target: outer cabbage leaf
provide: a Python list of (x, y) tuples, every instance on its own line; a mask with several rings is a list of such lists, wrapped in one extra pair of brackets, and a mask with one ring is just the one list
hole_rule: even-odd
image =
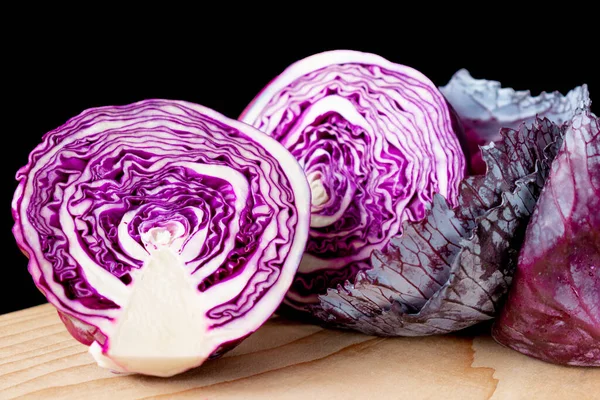
[(357, 273), (371, 268), (370, 258), (372, 251), (385, 249), (391, 238), (399, 233), (405, 220), (417, 221), (424, 217), (426, 204), (431, 202), (435, 193), (439, 193), (455, 206), (459, 184), (465, 174), (465, 158), (458, 139), (460, 126), (447, 102), (433, 83), (419, 72), (409, 67), (393, 63), (374, 54), (340, 50), (317, 54), (294, 63), (268, 85), (249, 105), (240, 118), (278, 140), (296, 157), (306, 172), (312, 191), (311, 226), (308, 244), (296, 278), (284, 302), (288, 306), (304, 311), (307, 304), (318, 304), (318, 294), (324, 294), (326, 290), (355, 277)]
[(548, 181), (544, 187), (528, 227), (515, 278), (509, 293), (506, 305), (493, 327), (493, 336), (497, 341), (522, 353), (553, 363), (586, 366), (600, 366), (600, 120), (588, 110), (575, 117), (566, 132), (563, 144), (553, 164)]
[(501, 139), (499, 132), (501, 128), (511, 128), (516, 129), (522, 122), (531, 123), (537, 117), (545, 117), (559, 125), (571, 120), (580, 105), (589, 106), (590, 102), (588, 88), (585, 84), (571, 90), (564, 96), (557, 91), (548, 93), (543, 92), (538, 96), (532, 96), (529, 90), (517, 91), (511, 88), (502, 88), (501, 82), (473, 78), (467, 70), (461, 69), (455, 73), (446, 86), (441, 86), (440, 90), (458, 114), (464, 129), (465, 138), (463, 143), (467, 143), (471, 172), (475, 174), (485, 174), (485, 166), (478, 147)]
[(314, 314), (329, 325), (357, 330), (365, 333), (387, 336), (415, 336), (445, 333), (462, 329), (494, 317), (499, 311), (512, 279), (518, 253), (528, 221), (562, 139), (563, 129), (546, 119), (538, 119), (530, 126), (522, 125), (519, 130), (506, 129), (501, 132), (503, 140), (483, 147), (481, 152), (489, 170), (485, 176), (470, 176), (462, 182), (459, 194), (459, 204), (454, 210), (442, 196), (437, 196), (421, 222), (405, 222), (402, 234), (393, 238), (387, 250), (374, 252), (372, 259), (373, 268), (358, 275), (357, 279), (320, 296), (320, 305), (313, 308)]
[(253, 128), (201, 106), (181, 101), (148, 100), (128, 105), (89, 109), (44, 136), (42, 142), (30, 154), (29, 163), (17, 172), (18, 185), (12, 202), (15, 240), (29, 259), (28, 270), (41, 291), (56, 308), (72, 336), (88, 346), (98, 364), (116, 371), (168, 376), (193, 368), (233, 347), (267, 320), (280, 303), (295, 275), (308, 234), (310, 200), (308, 183), (298, 163), (279, 143)]

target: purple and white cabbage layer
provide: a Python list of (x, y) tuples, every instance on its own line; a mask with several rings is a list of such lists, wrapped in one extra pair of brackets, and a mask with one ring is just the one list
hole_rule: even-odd
[(423, 218), (426, 204), (432, 201), (434, 194), (439, 193), (455, 205), (459, 183), (465, 173), (465, 161), (457, 135), (458, 127), (447, 102), (432, 82), (419, 72), (409, 67), (392, 63), (376, 55), (352, 51), (339, 50), (317, 54), (294, 63), (268, 85), (245, 109), (239, 118), (275, 138), (293, 154), (304, 169), (310, 184), (312, 196), (310, 237), (296, 279), (284, 302), (298, 310), (318, 302), (318, 295), (356, 276), (358, 272), (371, 268), (370, 258), (373, 251), (385, 249), (389, 240), (400, 232), (405, 219), (416, 221)]
[(522, 123), (532, 124), (537, 117), (547, 119), (559, 125), (569, 122), (581, 106), (588, 108), (591, 104), (587, 85), (578, 86), (570, 91), (564, 96), (557, 91), (547, 93), (543, 92), (537, 96), (532, 96), (530, 91), (526, 90), (516, 91), (511, 88), (503, 88), (500, 82), (489, 80), (473, 78), (466, 69), (461, 69), (455, 73), (447, 84), (439, 88), (442, 93), (457, 113), (464, 128), (465, 137), (463, 142), (467, 148), (471, 173), (476, 174), (484, 174), (487, 170), (478, 147), (501, 140), (500, 129), (505, 128), (517, 129)]
[(276, 141), (252, 127), (195, 104), (168, 100), (148, 100), (128, 105), (89, 109), (46, 135), (30, 156), (28, 164), (17, 172), (18, 185), (12, 203), (15, 239), (29, 260), (28, 268), (37, 286), (56, 308), (72, 335), (87, 346), (99, 365), (117, 371), (169, 376), (197, 366), (235, 346), (267, 320), (280, 303), (291, 284), (307, 241), (310, 209), (309, 187), (302, 170), (292, 155)]

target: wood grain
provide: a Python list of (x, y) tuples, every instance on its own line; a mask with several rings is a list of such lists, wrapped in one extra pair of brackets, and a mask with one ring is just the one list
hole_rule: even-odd
[(600, 369), (572, 368), (555, 366), (526, 357), (496, 344), (489, 336), (475, 338), (452, 336), (384, 339), (355, 333), (323, 329), (317, 326), (295, 323), (276, 316), (241, 345), (221, 358), (181, 375), (166, 379), (134, 375), (128, 376), (117, 375), (97, 367), (85, 347), (71, 338), (50, 304), (0, 316), (0, 399), (245, 399), (415, 399), (600, 399)]

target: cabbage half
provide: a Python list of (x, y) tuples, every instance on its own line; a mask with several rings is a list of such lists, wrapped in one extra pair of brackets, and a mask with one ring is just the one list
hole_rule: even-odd
[(274, 311), (291, 284), (307, 240), (310, 204), (308, 183), (298, 163), (284, 147), (258, 130), (198, 105), (179, 101), (148, 100), (128, 105), (90, 109), (45, 135), (42, 142), (31, 152), (28, 164), (17, 172), (18, 185), (12, 204), (15, 240), (29, 259), (28, 268), (37, 286), (54, 306), (74, 338), (87, 345), (98, 364), (116, 371), (168, 376), (185, 371), (227, 351), (262, 325)]
[(284, 301), (287, 306), (302, 310), (319, 302), (318, 295), (356, 277), (358, 273), (372, 268), (371, 253), (386, 249), (390, 239), (401, 232), (403, 220), (420, 221), (425, 215), (425, 209), (437, 192), (455, 206), (459, 183), (465, 174), (465, 159), (457, 135), (460, 127), (445, 99), (433, 83), (421, 73), (409, 67), (393, 63), (373, 54), (341, 50), (321, 53), (296, 62), (270, 83), (247, 107), (239, 118), (276, 139), (294, 155), (304, 169), (310, 184), (312, 197), (310, 237), (296, 279)]

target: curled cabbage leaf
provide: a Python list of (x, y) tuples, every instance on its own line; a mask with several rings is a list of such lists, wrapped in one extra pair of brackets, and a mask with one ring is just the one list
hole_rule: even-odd
[(317, 304), (319, 295), (371, 268), (371, 253), (387, 249), (390, 239), (401, 232), (403, 220), (420, 221), (425, 215), (426, 205), (432, 201), (436, 192), (447, 199), (452, 206), (457, 204), (458, 186), (465, 174), (465, 159), (457, 134), (460, 126), (443, 96), (431, 81), (419, 72), (409, 67), (393, 63), (373, 54), (342, 50), (337, 50), (314, 55), (292, 64), (258, 94), (239, 118), (275, 138), (293, 154), (305, 171), (311, 188), (311, 220), (308, 244), (296, 278), (283, 303), (297, 310), (308, 310), (307, 305)]
[(289, 152), (273, 139), (255, 129), (196, 104), (168, 100), (145, 100), (135, 104), (89, 109), (44, 136), (43, 141), (30, 154), (29, 163), (17, 172), (18, 185), (12, 204), (15, 239), (29, 260), (28, 268), (38, 288), (58, 310), (71, 335), (88, 346), (98, 364), (116, 371), (168, 376), (185, 371), (227, 351), (257, 329), (273, 313), (290, 286), (307, 240), (310, 204), (308, 184), (300, 166)]
[(527, 230), (516, 273), (505, 306), (493, 327), (493, 337), (499, 342), (522, 353), (553, 363), (581, 366), (600, 366), (600, 119), (588, 111), (583, 111), (570, 122), (561, 148), (555, 160)]
[(522, 125), (518, 130), (506, 129), (501, 131), (502, 140), (482, 147), (482, 156), (488, 168), (486, 175), (469, 176), (461, 182), (457, 207), (453, 208), (441, 195), (436, 195), (423, 220), (417, 222), (405, 221), (402, 234), (394, 237), (386, 250), (373, 252), (372, 269), (359, 273), (354, 281), (350, 281), (320, 297), (320, 304), (312, 307), (314, 314), (328, 325), (381, 336), (420, 336), (447, 333), (463, 329), (495, 317), (500, 310), (512, 280), (517, 258), (527, 224), (563, 136), (564, 127), (556, 125), (546, 119), (538, 119), (530, 126)]
[(471, 173), (476, 174), (484, 174), (486, 167), (478, 147), (501, 139), (500, 132), (501, 128), (509, 128), (516, 129), (523, 123), (531, 123), (538, 117), (544, 117), (559, 125), (571, 120), (578, 108), (582, 106), (589, 107), (590, 99), (587, 85), (578, 86), (570, 91), (564, 96), (557, 91), (547, 93), (543, 92), (537, 96), (532, 96), (530, 91), (525, 90), (517, 91), (511, 88), (503, 88), (500, 82), (489, 80), (473, 78), (466, 69), (461, 69), (454, 74), (446, 86), (439, 87), (442, 93), (456, 111), (464, 128), (464, 142), (467, 148)]

